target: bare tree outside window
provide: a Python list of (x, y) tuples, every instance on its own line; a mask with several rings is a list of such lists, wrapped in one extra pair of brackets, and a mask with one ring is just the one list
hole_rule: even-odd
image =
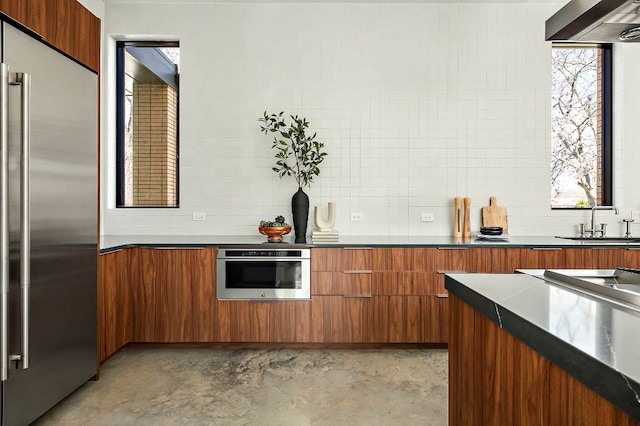
[(552, 48), (552, 85), (551, 196), (551, 204), (553, 208), (581, 207), (588, 208), (598, 205), (599, 195), (600, 174), (602, 134), (601, 127), (601, 61), (599, 48), (597, 46), (580, 48), (558, 47)]

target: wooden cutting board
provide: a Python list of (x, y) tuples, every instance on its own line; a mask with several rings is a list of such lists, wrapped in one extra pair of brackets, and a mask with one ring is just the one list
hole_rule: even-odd
[(497, 203), (496, 197), (492, 196), (490, 199), (489, 206), (482, 207), (482, 222), (484, 227), (494, 226), (498, 226), (503, 228), (503, 233), (507, 233), (508, 227), (507, 208), (498, 206)]

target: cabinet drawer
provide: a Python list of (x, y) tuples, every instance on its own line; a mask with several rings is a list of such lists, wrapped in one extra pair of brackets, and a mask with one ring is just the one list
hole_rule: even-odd
[(408, 343), (444, 343), (448, 342), (449, 327), (448, 310), (448, 298), (433, 296), (406, 296), (406, 334), (405, 341)]
[(373, 273), (370, 271), (349, 271), (345, 272), (312, 272), (311, 277), (311, 289), (312, 295), (334, 295), (357, 294), (371, 294), (372, 290), (372, 277)]
[(409, 271), (436, 271), (440, 270), (461, 271), (468, 271), (469, 251), (465, 248), (449, 248), (445, 249), (431, 248), (418, 248), (416, 249), (406, 249), (406, 269)]
[(406, 273), (406, 295), (444, 295), (449, 293), (445, 290), (444, 278), (444, 272), (418, 272), (412, 271)]
[(372, 255), (373, 249), (367, 248), (358, 248), (354, 249), (348, 248), (312, 248), (311, 257), (311, 271), (334, 271), (359, 270), (372, 270)]

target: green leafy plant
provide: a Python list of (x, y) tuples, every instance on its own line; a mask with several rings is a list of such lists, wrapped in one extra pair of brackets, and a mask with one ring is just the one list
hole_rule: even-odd
[(291, 122), (287, 123), (284, 118), (284, 112), (269, 115), (265, 110), (263, 117), (258, 120), (262, 123), (260, 130), (266, 134), (275, 133), (271, 149), (276, 149), (276, 166), (272, 168), (281, 178), (285, 175), (292, 176), (296, 179), (298, 187), (309, 186), (315, 176), (319, 175), (320, 171), (319, 166), (327, 154), (323, 149), (325, 144), (315, 140), (316, 133), (308, 137), (306, 133), (309, 125), (308, 121), (295, 115), (290, 116)]

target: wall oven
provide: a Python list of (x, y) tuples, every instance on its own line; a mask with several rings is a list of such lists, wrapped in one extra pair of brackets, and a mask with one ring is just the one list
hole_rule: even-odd
[(217, 255), (217, 298), (223, 300), (309, 300), (311, 296), (310, 289), (310, 249), (288, 248), (279, 249), (261, 248), (219, 248)]

